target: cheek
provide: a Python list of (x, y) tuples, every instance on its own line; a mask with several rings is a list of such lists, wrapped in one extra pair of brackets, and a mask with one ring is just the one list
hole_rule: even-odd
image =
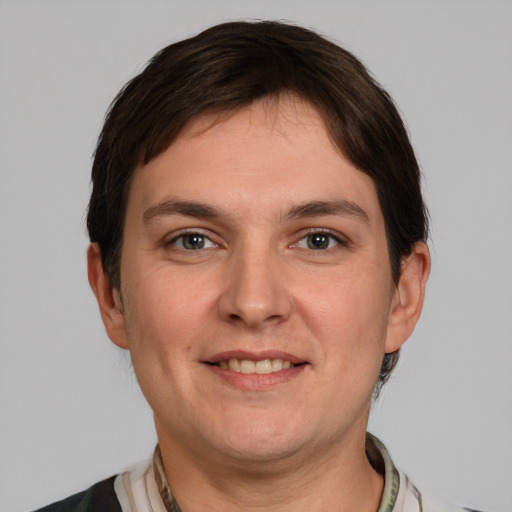
[[(212, 281), (202, 276), (191, 279), (190, 271), (182, 272), (170, 271), (168, 267), (159, 267), (140, 274), (137, 279), (132, 273), (132, 279), (127, 284), (126, 296), (128, 318), (127, 327), (130, 349), (134, 356), (150, 357), (150, 352), (160, 359), (158, 364), (176, 365), (185, 358), (191, 360), (204, 343), (209, 343), (209, 336), (213, 336), (211, 320), (215, 307), (217, 288)], [(204, 286), (203, 282), (209, 282), (209, 286)]]
[(326, 355), (336, 353), (349, 365), (353, 365), (355, 361), (363, 363), (373, 358), (378, 362), (383, 358), (388, 312), (390, 304), (388, 280), (379, 280), (374, 276), (369, 278), (370, 273), (352, 274), (338, 272), (326, 279), (305, 286), (296, 301), (302, 317), (307, 324), (310, 331), (316, 334)]
[[(191, 288), (181, 287), (178, 283), (168, 284), (171, 282), (161, 276), (151, 279), (147, 276), (142, 280), (135, 280), (131, 283), (131, 290), (127, 290), (125, 303), (126, 327), (132, 363), (143, 393), (154, 410), (161, 410), (166, 407), (166, 400), (183, 400), (183, 396), (187, 396), (189, 383), (188, 374), (191, 364), (196, 362), (197, 344), (197, 334), (201, 324), (201, 305)], [(166, 389), (166, 393), (162, 395), (162, 389)]]

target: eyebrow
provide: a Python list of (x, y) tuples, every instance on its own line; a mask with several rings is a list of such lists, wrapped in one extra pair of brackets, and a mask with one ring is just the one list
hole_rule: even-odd
[(214, 218), (220, 216), (220, 211), (216, 208), (212, 206), (192, 201), (181, 201), (169, 200), (157, 204), (147, 209), (143, 215), (143, 219), (147, 222), (155, 217), (162, 216), (180, 215), (198, 218)]
[[(368, 222), (369, 218), (367, 214), (360, 206), (353, 202), (342, 199), (328, 201), (312, 201), (297, 205), (292, 207), (285, 216), (286, 219), (295, 219), (328, 215), (337, 215), (352, 216), (364, 221)], [(213, 206), (193, 201), (184, 201), (168, 200), (157, 204), (149, 208), (144, 212), (143, 217), (145, 222), (159, 216), (164, 216), (181, 215), (196, 218), (216, 218), (222, 216), (222, 211)]]
[(342, 199), (327, 201), (312, 201), (292, 207), (286, 216), (288, 219), (292, 219), (330, 215), (335, 215), (352, 216), (366, 222), (369, 222), (369, 216), (360, 206), (353, 202)]

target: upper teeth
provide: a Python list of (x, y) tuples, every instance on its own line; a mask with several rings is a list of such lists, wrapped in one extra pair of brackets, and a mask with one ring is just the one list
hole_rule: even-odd
[(292, 366), (290, 361), (279, 359), (266, 359), (257, 361), (247, 360), (231, 359), (229, 360), (223, 360), (219, 362), (220, 367), (226, 369), (246, 374), (252, 373), (263, 374), (280, 371), (284, 369), (288, 369)]

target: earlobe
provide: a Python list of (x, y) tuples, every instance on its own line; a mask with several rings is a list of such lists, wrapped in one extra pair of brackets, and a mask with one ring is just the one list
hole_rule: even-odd
[(87, 249), (88, 277), (89, 283), (96, 297), (104, 325), (107, 333), (112, 342), (124, 349), (128, 349), (122, 300), (119, 291), (113, 287), (110, 279), (104, 271), (101, 256), (101, 251), (97, 243), (91, 243)]
[(411, 254), (403, 260), (400, 278), (395, 290), (388, 321), (388, 331), (386, 341), (385, 352), (389, 353), (397, 351), (411, 334), (420, 316), (424, 300), (426, 284), (430, 271), (431, 262), (428, 247), (424, 242), (417, 242), (413, 247)]

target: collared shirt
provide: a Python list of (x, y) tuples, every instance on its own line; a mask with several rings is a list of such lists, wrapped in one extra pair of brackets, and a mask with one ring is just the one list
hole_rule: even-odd
[[(166, 479), (160, 451), (158, 445), (154, 453), (152, 462), (128, 472), (118, 475), (114, 483), (114, 488), (123, 512), (182, 512), (172, 493)], [(367, 456), (374, 469), (384, 477), (384, 488), (378, 512), (461, 512), (470, 510), (456, 507), (450, 507), (436, 502), (421, 494), (418, 490), (410, 481), (407, 476), (396, 469), (386, 448), (379, 440), (370, 434), (367, 434), (366, 447)]]

